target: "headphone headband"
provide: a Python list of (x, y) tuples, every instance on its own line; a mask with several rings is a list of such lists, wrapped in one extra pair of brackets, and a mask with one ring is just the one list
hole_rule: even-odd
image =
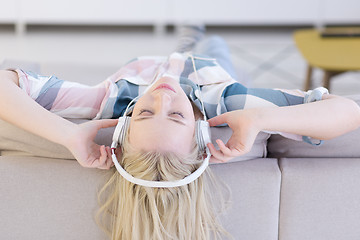
[(116, 156), (115, 151), (117, 144), (113, 142), (112, 146), (112, 159), (117, 170), (120, 174), (123, 177), (128, 181), (132, 183), (146, 187), (159, 188), (169, 188), (183, 186), (188, 184), (199, 178), (206, 169), (209, 164), (209, 160), (211, 156), (211, 155), (208, 149), (206, 151), (207, 156), (199, 168), (191, 174), (180, 180), (174, 181), (153, 181), (145, 180), (137, 178), (134, 177), (127, 172), (125, 170), (119, 163)]
[(130, 182), (139, 185), (146, 187), (162, 188), (166, 188), (177, 187), (189, 184), (201, 176), (201, 175), (206, 169), (209, 164), (209, 160), (211, 156), (210, 152), (206, 145), (206, 144), (210, 142), (210, 129), (208, 121), (198, 120), (196, 123), (195, 135), (197, 143), (199, 147), (200, 151), (206, 151), (206, 157), (200, 167), (195, 171), (186, 177), (180, 180), (174, 181), (150, 181), (137, 178), (134, 177), (127, 172), (125, 170), (118, 161), (115, 153), (115, 149), (117, 148), (118, 144), (122, 145), (125, 139), (130, 122), (131, 117), (120, 117), (113, 136), (113, 141), (111, 146), (112, 152), (112, 160), (116, 168), (120, 175)]

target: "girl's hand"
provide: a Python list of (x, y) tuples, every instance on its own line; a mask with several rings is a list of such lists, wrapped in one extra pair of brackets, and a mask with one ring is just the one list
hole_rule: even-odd
[(90, 168), (109, 169), (113, 166), (111, 155), (111, 149), (109, 146), (99, 145), (94, 142), (94, 139), (100, 129), (105, 128), (116, 126), (118, 119), (107, 119), (105, 120), (96, 120), (87, 122), (76, 126), (76, 130), (70, 136), (68, 141), (65, 145), (71, 152), (74, 156), (81, 166)]
[(226, 162), (235, 157), (240, 156), (250, 151), (258, 133), (260, 130), (256, 126), (256, 111), (251, 109), (246, 110), (239, 110), (226, 113), (215, 117), (208, 120), (210, 126), (215, 126), (226, 123), (233, 131), (232, 135), (226, 144), (221, 140), (217, 138), (216, 142), (221, 150), (217, 150), (213, 144), (209, 142), (208, 146), (212, 155), (210, 161), (220, 163)]

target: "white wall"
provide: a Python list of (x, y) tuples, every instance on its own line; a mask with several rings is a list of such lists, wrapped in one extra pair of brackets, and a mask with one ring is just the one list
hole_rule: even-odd
[(0, 23), (15, 23), (20, 26), (33, 23), (38, 24), (113, 24), (120, 25), (143, 24), (155, 25), (176, 24), (185, 21), (201, 21), (207, 24), (234, 25), (317, 25), (319, 21), (326, 23), (360, 23), (360, 0), (96, 0), (4, 0), (0, 0)]

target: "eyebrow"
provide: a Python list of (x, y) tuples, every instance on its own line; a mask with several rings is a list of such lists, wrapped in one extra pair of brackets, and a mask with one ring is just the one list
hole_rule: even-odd
[[(169, 120), (182, 125), (186, 126), (186, 124), (181, 121), (178, 120), (173, 118), (166, 118)], [(150, 119), (154, 118), (150, 116), (149, 117), (145, 117), (137, 118), (133, 121), (141, 121), (149, 119)]]

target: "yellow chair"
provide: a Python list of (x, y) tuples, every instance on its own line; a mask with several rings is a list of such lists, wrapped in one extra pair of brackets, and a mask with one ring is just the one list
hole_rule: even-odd
[(360, 37), (322, 37), (319, 31), (312, 29), (308, 29), (306, 30), (301, 30), (295, 31), (294, 36), (295, 42), (299, 50), (308, 63), (306, 78), (304, 89), (307, 90), (311, 87), (312, 79), (312, 73), (314, 67), (322, 69), (324, 71), (323, 86), (330, 89), (330, 79), (335, 75), (349, 71), (355, 71), (360, 70)]

